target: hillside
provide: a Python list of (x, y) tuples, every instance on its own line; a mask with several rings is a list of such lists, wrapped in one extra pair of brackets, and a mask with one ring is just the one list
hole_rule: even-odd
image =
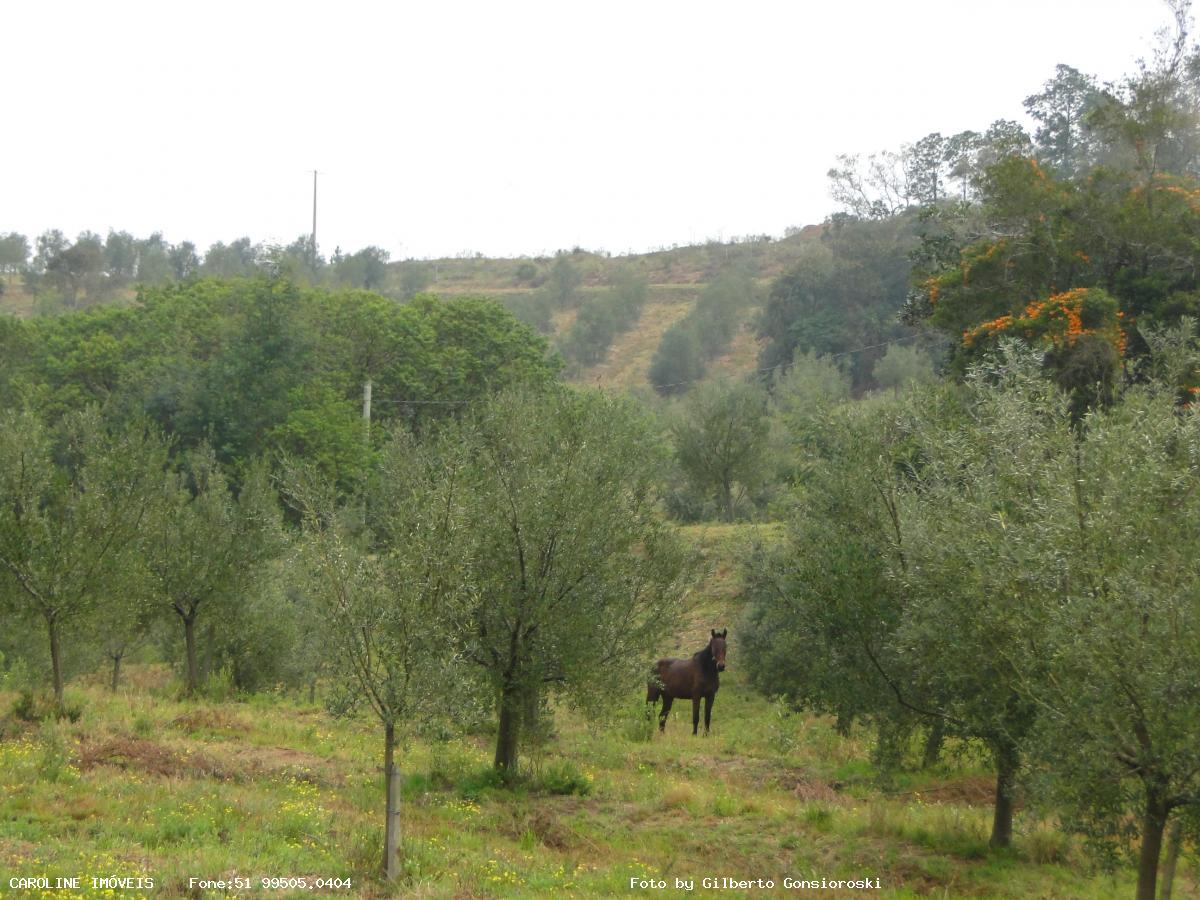
[[(665, 331), (693, 308), (704, 286), (721, 273), (737, 267), (749, 273), (764, 292), (773, 280), (794, 266), (802, 254), (804, 245), (821, 234), (820, 226), (811, 226), (781, 240), (764, 239), (677, 247), (641, 254), (616, 257), (576, 250), (568, 257), (582, 279), (578, 292), (581, 302), (604, 292), (618, 272), (632, 273), (648, 282), (646, 303), (634, 328), (617, 336), (603, 361), (570, 375), (575, 381), (624, 389), (647, 389), (649, 364)], [(393, 263), (392, 285), (400, 285), (410, 278), (425, 285), (423, 289), (442, 296), (469, 294), (487, 296), (512, 305), (532, 296), (544, 282), (555, 260), (549, 257), (509, 259), (476, 257)], [(708, 366), (706, 378), (749, 372), (756, 367), (759, 348), (755, 336), (755, 323), (760, 306), (745, 309), (741, 326), (728, 351)], [(548, 338), (560, 341), (574, 321), (574, 310), (555, 312)]]
[[(772, 281), (795, 265), (806, 243), (821, 235), (821, 226), (811, 226), (780, 240), (761, 238), (725, 243), (713, 242), (616, 257), (576, 249), (567, 256), (581, 279), (576, 291), (577, 306), (605, 293), (618, 273), (632, 274), (647, 284), (646, 302), (633, 328), (618, 335), (602, 361), (569, 374), (573, 381), (625, 389), (646, 389), (649, 364), (664, 332), (692, 309), (705, 286), (723, 272), (736, 268), (749, 274), (764, 293)], [(398, 261), (389, 265), (382, 292), (396, 297), (409, 296), (415, 289), (445, 297), (470, 295), (489, 297), (511, 307), (533, 298), (545, 282), (555, 258), (495, 258), (477, 257)], [(756, 365), (759, 348), (754, 334), (759, 305), (743, 310), (741, 328), (725, 353), (708, 366), (706, 378), (751, 371)], [(14, 275), (6, 280), (0, 299), (0, 311), (26, 318), (54, 305), (37, 300)], [(562, 339), (574, 321), (576, 308), (556, 309), (546, 334), (553, 343)], [(104, 303), (129, 303), (136, 294), (133, 287), (107, 291)]]

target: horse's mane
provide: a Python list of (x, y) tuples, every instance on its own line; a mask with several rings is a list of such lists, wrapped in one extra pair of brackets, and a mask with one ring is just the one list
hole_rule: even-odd
[(712, 652), (710, 641), (705, 647), (693, 654), (693, 658), (702, 663), (707, 669), (711, 664), (715, 666), (715, 658)]

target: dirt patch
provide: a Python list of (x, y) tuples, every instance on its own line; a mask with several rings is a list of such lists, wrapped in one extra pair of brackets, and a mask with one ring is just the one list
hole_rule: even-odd
[(835, 802), (841, 797), (834, 786), (823, 780), (806, 775), (799, 775), (790, 786), (791, 793), (801, 802)]
[(931, 802), (973, 806), (991, 806), (995, 798), (995, 787), (994, 780), (987, 776), (971, 776), (957, 779), (938, 785), (924, 787), (918, 790), (899, 792), (893, 795), (898, 798), (913, 799), (919, 798)]
[(320, 785), (337, 785), (344, 782), (344, 777), (336, 771), (330, 761), (295, 749), (283, 747), (241, 747), (228, 758), (237, 770), (252, 776), (269, 775), (287, 775), (297, 780)]
[(545, 809), (536, 809), (529, 823), (530, 829), (539, 842), (545, 847), (556, 850), (566, 850), (581, 845), (580, 837), (568, 826), (564, 825), (553, 812)]
[(24, 865), (26, 861), (35, 857), (41, 848), (36, 844), (26, 841), (13, 838), (0, 838), (0, 861), (6, 860), (12, 866)]
[(248, 730), (250, 726), (245, 720), (235, 714), (223, 709), (214, 707), (192, 709), (171, 720), (170, 726), (188, 732), (207, 730), (212, 731), (235, 731), (240, 732)]
[(151, 741), (128, 737), (123, 737), (99, 743), (86, 744), (80, 748), (78, 766), (83, 771), (88, 771), (102, 765), (143, 772), (164, 777), (183, 778), (210, 777), (225, 778), (231, 774), (205, 755), (193, 752), (179, 753), (168, 747)]

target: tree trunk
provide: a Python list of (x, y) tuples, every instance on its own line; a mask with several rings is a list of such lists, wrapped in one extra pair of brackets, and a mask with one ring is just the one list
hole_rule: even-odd
[(316, 679), (315, 676), (309, 679), (308, 702), (311, 705), (315, 703), (315, 695)]
[(723, 480), (721, 488), (722, 492), (721, 496), (724, 516), (725, 521), (731, 523), (734, 521), (734, 513), (733, 492), (732, 483), (728, 480)]
[(110, 655), (113, 663), (110, 690), (113, 694), (117, 691), (119, 686), (120, 668), (123, 653)]
[(1136, 893), (1137, 900), (1155, 900), (1157, 871), (1162, 845), (1162, 840), (1169, 810), (1160, 790), (1155, 785), (1146, 785), (1146, 802), (1143, 817), (1141, 850), (1139, 855), (1138, 878)]
[(542, 704), (543, 696), (539, 691), (530, 689), (524, 692), (522, 699), (523, 713), (521, 729), (522, 738), (527, 747), (532, 745), (539, 748), (545, 745), (551, 736), (552, 732), (552, 722)]
[(187, 694), (194, 697), (199, 687), (199, 676), (195, 635), (195, 616), (193, 615), (183, 617), (185, 632), (185, 637), (187, 665)]
[(1182, 844), (1182, 822), (1177, 819), (1170, 831), (1168, 840), (1167, 855), (1163, 862), (1162, 882), (1160, 887), (1159, 900), (1171, 900), (1173, 888), (1173, 883), (1176, 867)]
[(64, 689), (58, 628), (56, 618), (51, 616), (47, 618), (52, 666), (54, 695), (57, 707), (61, 711), (64, 706)]
[(507, 778), (515, 773), (517, 762), (517, 752), (521, 715), (521, 698), (515, 687), (508, 685), (502, 689), (499, 706), (499, 722), (494, 767)]
[(214, 624), (210, 622), (206, 629), (206, 643), (204, 663), (203, 669), (201, 674), (202, 678), (206, 679), (213, 673), (213, 662), (215, 651), (215, 628)]
[(937, 764), (940, 758), (940, 752), (944, 741), (945, 733), (944, 720), (936, 719), (928, 731), (923, 751), (922, 764), (922, 769), (928, 769)]
[(385, 725), (384, 767), (386, 799), (385, 840), (383, 870), (389, 880), (394, 880), (399, 873), (398, 849), (400, 834), (400, 805), (399, 772), (394, 763), (395, 725), (390, 722)]
[(1019, 764), (1019, 756), (1015, 747), (1007, 743), (1002, 743), (995, 746), (997, 776), (993, 824), (989, 846), (995, 849), (1007, 848), (1012, 845), (1013, 796), (1016, 776)]

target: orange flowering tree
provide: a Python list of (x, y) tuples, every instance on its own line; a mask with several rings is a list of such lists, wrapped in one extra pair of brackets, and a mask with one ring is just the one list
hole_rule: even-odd
[(1017, 337), (1045, 351), (1046, 366), (1060, 385), (1072, 392), (1076, 399), (1076, 412), (1080, 413), (1096, 403), (1110, 401), (1127, 345), (1124, 317), (1115, 298), (1099, 288), (1075, 288), (1027, 304), (1021, 313), (1003, 315), (964, 331), (961, 344), (964, 357), (975, 357), (1005, 337)]
[(1096, 288), (1075, 288), (1026, 305), (1022, 314), (1001, 316), (964, 331), (961, 345), (968, 349), (984, 346), (990, 340), (1002, 335), (1018, 335), (1031, 344), (1040, 344), (1048, 349), (1061, 350), (1070, 348), (1086, 336), (1095, 336), (1109, 343), (1120, 357), (1125, 353), (1126, 335), (1122, 327), (1123, 313), (1118, 309), (1116, 300), (1103, 290)]
[(995, 164), (985, 173), (980, 205), (956, 247), (939, 246), (916, 271), (903, 318), (910, 324), (923, 323), (955, 339), (955, 363), (961, 372), (1000, 339), (1018, 339), (1044, 350), (1047, 372), (1076, 395), (1077, 412), (1109, 396), (1126, 357), (1142, 357), (1150, 350), (1138, 328), (1173, 326), (1184, 316), (1200, 317), (1200, 181), (1185, 175), (1160, 173), (1145, 178), (1135, 172), (1097, 167), (1075, 179), (1054, 176), (1031, 159), (1011, 156)]

